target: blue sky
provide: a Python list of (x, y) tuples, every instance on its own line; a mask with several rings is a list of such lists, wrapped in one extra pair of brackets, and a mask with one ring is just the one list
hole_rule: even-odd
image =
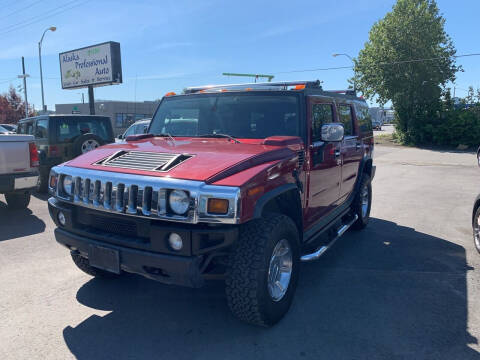
[[(10, 84), (20, 86), (21, 56), (25, 56), (26, 70), (31, 76), (27, 85), (29, 100), (38, 110), (41, 106), (41, 99), (37, 43), (44, 29), (56, 25), (57, 31), (47, 33), (42, 46), (45, 99), (49, 109), (54, 109), (54, 103), (79, 102), (83, 91), (87, 100), (86, 90), (61, 90), (58, 53), (111, 40), (121, 43), (124, 84), (95, 88), (96, 99), (141, 101), (161, 98), (167, 91), (178, 91), (187, 86), (215, 83), (245, 82), (249, 79), (223, 77), (221, 72), (264, 73), (276, 75), (274, 80), (321, 79), (325, 89), (342, 89), (347, 87), (347, 79), (353, 74), (350, 69), (288, 73), (297, 70), (343, 66), (350, 66), (350, 61), (344, 57), (332, 58), (334, 52), (347, 53), (355, 57), (367, 39), (370, 27), (390, 10), (395, 0), (281, 1), (164, 0), (160, 1), (78, 0), (0, 0), (0, 93), (6, 92)], [(438, 0), (439, 7), (446, 19), (446, 30), (454, 40), (458, 54), (480, 53), (478, 41), (478, 15), (480, 11), (480, 0)], [(480, 56), (458, 59), (465, 71), (458, 74), (457, 95), (464, 96), (469, 85), (480, 88)]]

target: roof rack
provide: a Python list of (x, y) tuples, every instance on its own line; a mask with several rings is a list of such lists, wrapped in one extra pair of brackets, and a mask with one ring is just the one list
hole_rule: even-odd
[(287, 90), (292, 87), (311, 88), (321, 89), (320, 80), (314, 81), (299, 81), (277, 82), (248, 83), (238, 84), (209, 85), (193, 87), (186, 88), (184, 91), (185, 94), (190, 94), (200, 92), (214, 92), (225, 91), (244, 90), (247, 88), (250, 90)]
[(351, 89), (346, 89), (348, 90), (326, 90), (324, 91), (333, 93), (349, 95), (353, 96), (357, 96), (357, 95), (356, 91)]

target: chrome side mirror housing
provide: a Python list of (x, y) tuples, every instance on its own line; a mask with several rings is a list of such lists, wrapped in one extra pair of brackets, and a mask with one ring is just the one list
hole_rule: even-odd
[(344, 136), (344, 128), (342, 124), (336, 123), (331, 123), (327, 124), (324, 124), (321, 129), (321, 137), (322, 141), (327, 142), (338, 142), (343, 140)]

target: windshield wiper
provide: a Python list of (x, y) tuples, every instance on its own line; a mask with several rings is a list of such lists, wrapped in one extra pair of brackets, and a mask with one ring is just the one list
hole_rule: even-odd
[(167, 133), (160, 133), (158, 134), (154, 134), (155, 137), (167, 137), (172, 140), (172, 141), (175, 145), (175, 140), (173, 136), (171, 134)]
[(236, 143), (241, 143), (239, 140), (232, 136), (227, 134), (217, 133), (213, 134), (210, 134), (196, 135), (196, 137), (213, 138), (227, 138)]

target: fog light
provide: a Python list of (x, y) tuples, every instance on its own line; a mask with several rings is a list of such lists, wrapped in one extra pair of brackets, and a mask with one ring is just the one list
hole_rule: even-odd
[(173, 250), (178, 251), (182, 249), (183, 245), (183, 241), (180, 235), (176, 233), (171, 233), (169, 236), (168, 241), (170, 246)]
[(66, 222), (66, 219), (64, 213), (61, 211), (60, 210), (57, 216), (59, 223), (63, 226), (65, 226)]

